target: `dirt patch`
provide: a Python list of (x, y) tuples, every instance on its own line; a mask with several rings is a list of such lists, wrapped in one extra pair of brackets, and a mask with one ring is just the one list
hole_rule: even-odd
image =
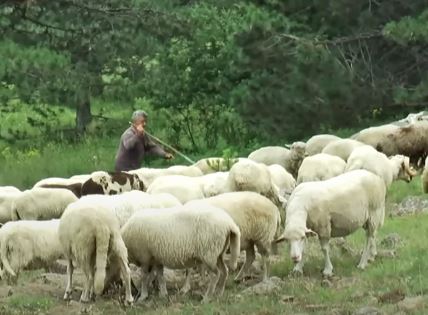
[(422, 197), (416, 196), (409, 196), (405, 198), (398, 204), (392, 204), (390, 210), (390, 216), (397, 216), (412, 215), (420, 213), (428, 213), (428, 200)]

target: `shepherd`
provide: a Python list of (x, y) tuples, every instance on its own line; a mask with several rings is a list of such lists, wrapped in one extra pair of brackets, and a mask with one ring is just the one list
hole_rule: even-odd
[(140, 168), (143, 160), (146, 154), (162, 157), (168, 160), (173, 158), (172, 154), (164, 151), (159, 145), (153, 142), (145, 131), (146, 125), (147, 125), (148, 115), (144, 110), (137, 110), (133, 112), (131, 119), (131, 126), (126, 130), (124, 132), (121, 137), (120, 142), (115, 161), (115, 171), (127, 171)]

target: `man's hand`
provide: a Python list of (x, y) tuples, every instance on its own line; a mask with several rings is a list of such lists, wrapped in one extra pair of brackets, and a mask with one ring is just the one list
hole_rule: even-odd
[(173, 159), (175, 157), (170, 153), (166, 153), (164, 158), (167, 160)]

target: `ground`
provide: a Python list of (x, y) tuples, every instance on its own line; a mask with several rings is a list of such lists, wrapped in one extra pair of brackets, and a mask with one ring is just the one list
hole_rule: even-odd
[[(148, 300), (141, 305), (126, 308), (122, 305), (119, 292), (98, 298), (90, 310), (92, 314), (264, 314), (428, 314), (428, 253), (427, 249), (428, 223), (428, 214), (403, 212), (396, 211), (397, 207), (389, 204), (385, 224), (378, 234), (379, 257), (362, 272), (356, 268), (364, 239), (364, 234), (362, 230), (347, 238), (345, 244), (335, 241), (332, 246), (332, 260), (335, 276), (329, 279), (323, 279), (321, 273), (323, 261), (319, 247), (315, 239), (309, 241), (304, 275), (300, 277), (293, 277), (289, 275), (292, 265), (285, 243), (280, 247), (279, 256), (272, 257), (271, 280), (265, 284), (255, 286), (259, 280), (259, 266), (256, 262), (253, 271), (255, 278), (249, 279), (244, 283), (235, 284), (230, 276), (224, 295), (206, 304), (201, 304), (201, 295), (206, 286), (198, 286), (198, 277), (194, 278), (191, 292), (184, 297), (177, 292), (183, 278), (183, 273), (168, 273), (169, 299), (160, 299), (155, 290)], [(47, 273), (43, 270), (22, 272), (17, 285), (9, 286), (4, 280), (0, 280), (0, 314), (79, 314), (81, 309), (78, 301), (82, 285), (82, 276), (78, 269), (74, 285), (73, 301), (68, 303), (62, 300), (66, 279), (64, 274)]]

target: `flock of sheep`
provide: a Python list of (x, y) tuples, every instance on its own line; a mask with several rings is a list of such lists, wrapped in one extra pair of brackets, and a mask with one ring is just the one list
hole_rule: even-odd
[[(236, 270), (241, 250), (245, 252), (245, 260), (234, 279), (238, 281), (246, 277), (258, 251), (262, 260), (262, 282), (269, 278), (269, 256), (280, 241), (288, 241), (291, 260), (295, 263), (293, 271), (302, 274), (304, 248), (307, 237), (317, 235), (325, 258), (323, 276), (333, 275), (333, 267), (329, 255), (329, 238), (346, 236), (361, 228), (365, 229), (367, 240), (358, 267), (363, 269), (376, 257), (376, 233), (384, 222), (386, 192), (392, 181), (400, 179), (409, 182), (417, 174), (411, 163), (415, 165), (426, 157), (428, 146), (428, 122), (423, 115), (410, 115), (404, 121), (366, 129), (345, 140), (332, 135), (316, 135), (305, 142), (295, 142), (289, 147), (263, 147), (251, 153), (248, 157), (230, 160), (221, 158), (205, 158), (190, 166), (174, 166), (162, 169), (143, 168), (127, 172), (111, 173), (101, 171), (69, 178), (46, 178), (36, 183), (32, 189), (22, 191), (10, 186), (0, 187), (0, 272), (0, 276), (13, 284), (22, 269), (49, 267), (62, 257), (67, 263), (67, 282), (63, 299), (71, 299), (73, 288), (73, 272), (76, 265), (86, 276), (80, 302), (87, 304), (119, 280), (125, 289), (125, 303), (130, 304), (145, 300), (155, 279), (161, 296), (168, 295), (163, 269), (186, 269), (186, 279), (181, 291), (186, 292), (191, 289), (190, 275), (194, 267), (199, 267), (198, 271), (208, 284), (203, 300), (208, 301), (215, 293), (222, 295), (230, 269)], [(130, 262), (140, 268), (141, 275), (136, 295), (132, 290), (135, 286), (130, 277)], [(428, 170), (422, 175), (423, 187), (428, 187)], [(225, 260), (225, 253), (230, 253), (229, 259)]]

